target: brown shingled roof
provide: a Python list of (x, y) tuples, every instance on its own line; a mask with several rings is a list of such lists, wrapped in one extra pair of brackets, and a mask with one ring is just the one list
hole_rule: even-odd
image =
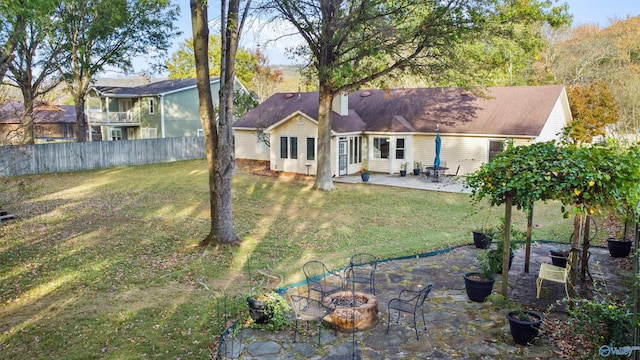
[[(340, 133), (360, 131), (383, 132), (416, 132), (433, 133), (437, 125), (440, 133), (528, 136), (534, 137), (539, 135), (553, 107), (563, 91), (563, 86), (514, 87), (498, 87), (486, 89), (484, 98), (465, 90), (449, 88), (433, 88), (378, 90), (363, 90), (348, 94), (349, 115), (344, 117), (333, 114), (333, 131)], [(283, 93), (275, 94), (243, 117), (233, 125), (237, 128), (266, 128), (298, 111), (316, 120), (318, 112), (318, 92), (311, 93), (295, 93), (293, 97)]]

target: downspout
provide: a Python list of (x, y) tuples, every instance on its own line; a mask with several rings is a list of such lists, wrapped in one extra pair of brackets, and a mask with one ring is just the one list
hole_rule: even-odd
[(161, 125), (161, 138), (165, 138), (165, 124), (164, 97), (161, 93), (159, 96), (160, 100), (160, 105)]

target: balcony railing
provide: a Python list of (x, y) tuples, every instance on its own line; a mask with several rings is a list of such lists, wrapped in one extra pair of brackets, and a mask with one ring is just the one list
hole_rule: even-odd
[(121, 124), (140, 124), (140, 120), (139, 115), (131, 112), (108, 112), (110, 113), (93, 111), (89, 110), (87, 114), (88, 123), (92, 125), (98, 125)]

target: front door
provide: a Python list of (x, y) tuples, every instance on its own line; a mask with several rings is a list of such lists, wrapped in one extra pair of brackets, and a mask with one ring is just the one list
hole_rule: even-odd
[(345, 140), (340, 140), (339, 143), (339, 169), (338, 174), (341, 175), (346, 175), (347, 173), (347, 161), (348, 157), (346, 156), (348, 155), (347, 148), (348, 150), (347, 141)]

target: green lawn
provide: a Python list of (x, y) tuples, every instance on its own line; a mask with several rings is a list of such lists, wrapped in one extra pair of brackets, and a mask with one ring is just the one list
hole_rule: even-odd
[[(251, 286), (272, 289), (302, 280), (301, 264), (312, 259), (322, 259), (332, 268), (343, 267), (354, 252), (369, 252), (385, 258), (414, 254), (458, 244), (472, 243), (471, 230), (484, 224), (497, 225), (505, 209), (473, 206), (467, 194), (453, 194), (359, 184), (336, 184), (337, 190), (328, 193), (311, 190), (312, 181), (252, 175), (239, 167), (235, 172), (233, 193), (235, 230), (243, 240), (241, 247), (201, 250), (194, 246), (208, 233), (209, 221), (207, 172), (204, 160), (84, 172), (23, 177), (23, 186), (7, 188), (0, 195), (1, 207), (16, 215), (17, 220), (0, 226), (0, 315), (1, 319), (0, 358), (24, 359), (45, 358), (83, 359), (104, 357), (113, 359), (206, 357), (212, 351), (219, 323), (214, 310), (214, 300), (220, 289), (229, 294), (247, 294)], [(534, 239), (568, 240), (573, 221), (563, 219), (558, 203), (536, 204)], [(516, 228), (524, 229), (524, 214), (515, 212)]]

